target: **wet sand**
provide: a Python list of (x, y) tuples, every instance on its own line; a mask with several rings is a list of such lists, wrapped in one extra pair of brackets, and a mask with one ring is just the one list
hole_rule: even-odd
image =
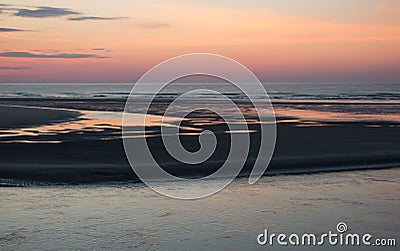
[(26, 107), (10, 106), (0, 106), (0, 129), (12, 128), (29, 127), (35, 125), (48, 124), (71, 120), (77, 118), (80, 113), (71, 111), (41, 108)]
[[(0, 147), (1, 156), (0, 165), (0, 178), (3, 182), (9, 180), (21, 182), (82, 184), (89, 183), (137, 181), (126, 159), (119, 128), (105, 126), (105, 128), (87, 128), (83, 130), (61, 130), (55, 134), (24, 136), (2, 135)], [(369, 127), (369, 123), (356, 122), (352, 123), (332, 123), (322, 126), (300, 126), (296, 123), (282, 123), (277, 124), (277, 142), (274, 155), (266, 174), (305, 173), (345, 170), (398, 167), (400, 162), (400, 139), (399, 128), (394, 124), (375, 122), (380, 127)], [(201, 177), (212, 173), (221, 166), (229, 149), (223, 147), (217, 150), (207, 162), (193, 167), (176, 162), (168, 156), (162, 145), (161, 137), (156, 134), (148, 138), (148, 143), (157, 154), (156, 158), (166, 171), (184, 177)], [(7, 108), (3, 107), (0, 111), (8, 118), (3, 123), (10, 126), (14, 125), (27, 126), (28, 122), (45, 124), (60, 120), (76, 119), (77, 113), (72, 113), (68, 111), (31, 108)], [(257, 155), (257, 148), (259, 141), (259, 133), (251, 133), (252, 143), (248, 159), (241, 175), (248, 175)], [(223, 145), (228, 143), (229, 134), (223, 133), (226, 129), (223, 125), (211, 125), (205, 128), (216, 132), (217, 138)], [(180, 136), (184, 145), (195, 150), (198, 145), (198, 136)], [(257, 125), (250, 125), (250, 129), (257, 130)], [(36, 143), (25, 143), (33, 138)]]

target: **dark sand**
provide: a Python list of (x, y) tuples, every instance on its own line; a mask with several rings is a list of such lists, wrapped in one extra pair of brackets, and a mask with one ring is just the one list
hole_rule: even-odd
[[(295, 123), (279, 123), (277, 127), (277, 143), (272, 161), (266, 174), (299, 173), (308, 173), (324, 171), (352, 170), (357, 169), (398, 167), (400, 162), (400, 140), (399, 127), (384, 125), (376, 128), (366, 127), (366, 123), (358, 123), (340, 123), (322, 126), (297, 127)], [(62, 143), (57, 144), (43, 143), (38, 144), (16, 143), (0, 143), (0, 177), (3, 181), (8, 179), (31, 182), (82, 184), (115, 181), (137, 181), (134, 174), (127, 161), (121, 139), (101, 140), (104, 134), (121, 132), (117, 129), (107, 129), (103, 132), (79, 132), (73, 131), (62, 133)], [(177, 163), (167, 155), (162, 146), (160, 137), (150, 137), (148, 141), (155, 153), (157, 159), (166, 170), (176, 175), (184, 177), (198, 177), (210, 174), (222, 164), (228, 150), (226, 147), (218, 148), (210, 160), (203, 164), (193, 167)], [(66, 111), (28, 108), (9, 108), (1, 107), (1, 116), (7, 116), (6, 122), (2, 122), (3, 126), (25, 126), (29, 123), (50, 123), (56, 120), (64, 120), (71, 119), (73, 114)], [(242, 175), (248, 175), (251, 170), (252, 164), (257, 155), (258, 133), (252, 133), (252, 146), (247, 163), (243, 170)], [(189, 148), (196, 149), (198, 140), (197, 136), (182, 136), (182, 143)], [(216, 135), (223, 145), (229, 135), (220, 133)], [(225, 129), (219, 125), (207, 127), (215, 132), (220, 132)], [(45, 138), (58, 139), (60, 135), (56, 135)]]
[(64, 110), (48, 109), (42, 108), (44, 109), (24, 107), (0, 106), (0, 129), (14, 128), (29, 127), (33, 125), (51, 124), (52, 123), (65, 121), (69, 120), (74, 119), (79, 116), (79, 112), (68, 111)]

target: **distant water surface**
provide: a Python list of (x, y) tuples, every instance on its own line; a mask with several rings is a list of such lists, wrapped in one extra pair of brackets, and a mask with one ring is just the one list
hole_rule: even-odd
[[(265, 83), (263, 84), (272, 100), (343, 100), (347, 101), (352, 100), (378, 100), (382, 101), (387, 100), (400, 100), (400, 83)], [(98, 84), (94, 83), (90, 84), (50, 84), (6, 84), (0, 84), (0, 97), (6, 97), (57, 98), (127, 98), (132, 88), (133, 84), (118, 84), (120, 83)], [(211, 89), (217, 85), (219, 90), (237, 98), (245, 98), (238, 92), (232, 92), (232, 86), (220, 83), (199, 83), (195, 84), (179, 83), (175, 83), (162, 93), (166, 97), (173, 97), (197, 87), (204, 89)]]

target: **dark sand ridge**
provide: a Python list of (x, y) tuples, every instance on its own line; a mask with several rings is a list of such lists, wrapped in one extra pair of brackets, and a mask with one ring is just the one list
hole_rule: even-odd
[[(266, 174), (293, 173), (307, 173), (319, 171), (329, 171), (371, 168), (382, 168), (399, 166), (400, 160), (400, 139), (399, 128), (386, 125), (376, 128), (366, 127), (366, 123), (340, 123), (324, 126), (297, 127), (295, 123), (282, 123), (278, 125), (277, 144), (272, 161)], [(0, 178), (26, 181), (77, 184), (94, 182), (123, 181), (135, 180), (135, 176), (126, 159), (121, 139), (107, 140), (101, 140), (103, 134), (109, 133), (111, 129), (107, 129), (103, 132), (69, 132), (63, 133), (63, 143), (57, 144), (42, 143), (38, 144), (12, 143), (0, 144)], [(163, 150), (160, 137), (148, 138), (152, 148), (165, 169), (179, 176), (192, 177), (208, 175), (220, 166), (226, 154), (227, 148), (218, 149), (208, 162), (194, 168), (175, 163)], [(47, 109), (25, 108), (2, 108), (2, 116), (12, 113), (7, 119), (9, 124), (16, 125), (18, 121), (25, 122), (19, 125), (28, 125), (23, 117), (35, 114), (30, 123), (39, 123), (39, 117), (42, 123), (51, 123), (58, 119), (62, 120), (71, 119), (73, 114), (66, 111), (55, 110), (54, 113)], [(247, 164), (243, 170), (242, 175), (247, 175), (251, 169), (251, 165), (256, 155), (258, 133), (251, 134), (254, 139)], [(198, 140), (197, 136), (183, 136), (182, 140), (184, 145), (196, 150)], [(210, 125), (208, 129), (221, 132), (227, 129), (220, 125)], [(227, 134), (220, 133), (218, 138), (222, 143), (227, 140)], [(49, 137), (59, 138), (58, 134)], [(113, 129), (113, 133), (120, 130)]]
[(47, 124), (59, 122), (66, 121), (77, 118), (80, 113), (71, 111), (54, 109), (41, 109), (29, 107), (5, 106), (0, 106), (0, 129), (14, 128), (29, 127), (35, 125)]

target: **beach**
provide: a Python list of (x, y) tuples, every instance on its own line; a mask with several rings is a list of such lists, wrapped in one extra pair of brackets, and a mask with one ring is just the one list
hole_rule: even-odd
[[(2, 156), (0, 170), (0, 176), (5, 186), (9, 182), (18, 184), (29, 183), (72, 184), (114, 182), (134, 182), (138, 181), (126, 158), (121, 137), (121, 109), (125, 100), (45, 99), (12, 100), (13, 106), (9, 106), (10, 101), (6, 98), (0, 108), (1, 116), (8, 118), (1, 123), (5, 126), (12, 124), (18, 127), (18, 123), (25, 121), (20, 127), (1, 131), (1, 147)], [(272, 160), (265, 175), (304, 173), (331, 171), (398, 167), (400, 162), (400, 151), (398, 146), (400, 141), (398, 116), (395, 112), (382, 115), (349, 114), (345, 112), (337, 114), (332, 111), (324, 111), (320, 104), (311, 103), (307, 104), (280, 103), (274, 105), (277, 118), (277, 142)], [(159, 128), (150, 127), (147, 134), (150, 147), (157, 150), (156, 159), (169, 172), (186, 177), (202, 177), (211, 173), (221, 166), (229, 149), (220, 149), (205, 163), (193, 167), (174, 161), (163, 149)], [(195, 123), (199, 120), (205, 120), (202, 114), (191, 117), (186, 123), (194, 129), (208, 129), (214, 131), (222, 144), (229, 144), (229, 134), (225, 132), (226, 128), (219, 123)], [(252, 143), (248, 158), (240, 176), (248, 176), (258, 152), (257, 148), (259, 140), (259, 128), (250, 122), (249, 126)], [(181, 137), (187, 147), (195, 149), (198, 141), (198, 135), (183, 131)], [(380, 107), (393, 111), (397, 104), (384, 104)], [(363, 106), (372, 106), (367, 104), (355, 104), (353, 109)], [(37, 107), (38, 102), (48, 105), (44, 108)], [(349, 104), (334, 104), (335, 108)], [(103, 110), (90, 111), (90, 107)], [(210, 122), (216, 119), (208, 117)], [(160, 112), (154, 111), (155, 117)], [(372, 104), (375, 108), (380, 105)]]
[(32, 127), (36, 125), (49, 124), (66, 121), (76, 118), (79, 114), (78, 112), (74, 112), (70, 111), (52, 109), (28, 107), (4, 106), (0, 106), (0, 114), (1, 118), (0, 125), (0, 129), (16, 128), (27, 127)]

